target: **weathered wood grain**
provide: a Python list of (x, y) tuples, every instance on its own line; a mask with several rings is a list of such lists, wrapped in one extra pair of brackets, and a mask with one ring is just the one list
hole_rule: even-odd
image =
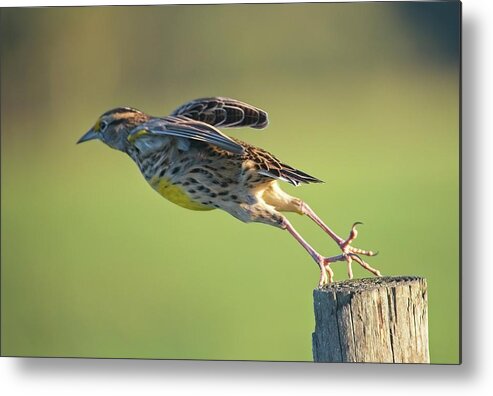
[(374, 362), (397, 363), (429, 363), (428, 332), (427, 284), (424, 278), (413, 276), (402, 276), (398, 277), (383, 277), (335, 282), (321, 289), (314, 289), (314, 303), (316, 324), (312, 339), (313, 343), (313, 356), (315, 362)]

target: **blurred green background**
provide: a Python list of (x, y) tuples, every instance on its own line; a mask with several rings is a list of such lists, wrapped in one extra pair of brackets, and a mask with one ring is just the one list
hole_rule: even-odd
[[(76, 146), (75, 142), (105, 110), (121, 105), (133, 106), (155, 115), (165, 115), (186, 100), (206, 96), (231, 96), (268, 110), (271, 122), (268, 130), (227, 130), (231, 134), (270, 151), (289, 164), (325, 180), (326, 184), (295, 187), (284, 184), (285, 190), (306, 200), (339, 234), (346, 235), (353, 221), (364, 221), (355, 246), (380, 250), (380, 255), (368, 261), (387, 275), (413, 274), (429, 279), (429, 321), (431, 360), (435, 363), (458, 363), (459, 355), (459, 3), (357, 3), (353, 4), (305, 4), (1, 9), (1, 180), (2, 194), (1, 353), (9, 355), (118, 357), (196, 359), (311, 360), (311, 333), (314, 328), (312, 292), (320, 277), (317, 266), (288, 233), (260, 224), (245, 225), (221, 211), (192, 212), (173, 205), (151, 190), (129, 158), (97, 142)], [(339, 254), (335, 244), (308, 219), (293, 215), (291, 220), (308, 241), (326, 255)], [(346, 279), (345, 264), (334, 265), (337, 280)], [(371, 276), (355, 265), (355, 277)]]

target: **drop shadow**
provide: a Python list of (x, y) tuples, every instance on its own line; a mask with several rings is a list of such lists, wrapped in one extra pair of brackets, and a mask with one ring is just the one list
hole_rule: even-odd
[[(480, 132), (477, 120), (479, 116), (478, 112), (480, 83), (480, 57), (478, 45), (481, 25), (473, 17), (463, 18), (462, 43), (462, 166), (461, 190), (462, 194), (461, 261), (461, 280), (462, 284), (461, 293), (461, 347), (463, 363), (461, 373), (472, 377), (477, 371), (480, 351), (478, 330), (479, 306), (476, 302), (480, 300), (479, 290), (477, 286), (477, 281), (479, 277), (479, 264), (485, 261), (477, 253), (481, 251), (479, 230), (482, 216), (480, 212), (481, 160), (479, 153), (481, 146)], [(465, 256), (467, 261), (462, 260)]]

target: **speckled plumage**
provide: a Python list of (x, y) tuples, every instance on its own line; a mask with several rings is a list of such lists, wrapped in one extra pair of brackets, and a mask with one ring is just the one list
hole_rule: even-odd
[[(260, 222), (288, 230), (303, 246), (317, 263), (321, 271), (320, 286), (332, 280), (331, 262), (345, 260), (348, 264), (348, 274), (352, 278), (351, 263), (353, 259), (373, 274), (380, 274), (360, 258), (358, 254), (371, 256), (376, 254), (349, 246), (356, 236), (355, 222), (347, 239), (340, 238), (300, 199), (289, 195), (280, 188), (278, 180), (297, 185), (322, 181), (282, 162), (267, 151), (223, 134), (216, 127), (240, 127), (265, 128), (268, 123), (267, 113), (251, 105), (230, 98), (214, 97), (194, 100), (179, 107), (168, 117), (154, 117), (133, 108), (123, 107), (108, 111), (101, 116), (93, 127), (78, 142), (94, 139), (100, 139), (110, 147), (126, 153), (133, 159), (150, 185), (164, 197), (176, 204), (189, 209), (202, 210), (222, 209), (243, 222)], [(281, 212), (294, 212), (308, 216), (337, 242), (343, 253), (333, 257), (323, 257), (304, 241)]]
[(147, 157), (141, 157), (136, 149), (130, 149), (129, 154), (135, 161), (150, 184), (156, 189), (160, 181), (164, 180), (181, 189), (194, 203), (200, 203), (201, 208), (195, 207), (196, 210), (223, 209), (244, 222), (258, 221), (275, 225), (280, 224), (280, 217), (269, 206), (275, 206), (277, 202), (272, 195), (275, 194), (287, 197), (276, 185), (278, 179), (282, 178), (294, 184), (313, 182), (319, 182), (319, 180), (284, 164), (265, 151), (235, 139), (245, 149), (242, 154), (232, 153), (209, 144), (194, 141), (186, 151), (180, 150), (177, 143), (171, 139), (164, 149)]

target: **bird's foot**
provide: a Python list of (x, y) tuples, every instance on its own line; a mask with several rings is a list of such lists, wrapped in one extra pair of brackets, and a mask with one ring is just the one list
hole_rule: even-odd
[(342, 251), (342, 254), (330, 257), (319, 257), (318, 263), (321, 270), (321, 274), (319, 284), (320, 287), (332, 282), (334, 273), (330, 266), (332, 262), (342, 261), (346, 261), (347, 265), (347, 270), (349, 279), (353, 279), (352, 264), (353, 260), (355, 261), (364, 268), (376, 276), (381, 276), (380, 271), (372, 267), (360, 257), (360, 255), (369, 256), (375, 256), (379, 253), (369, 250), (365, 250), (353, 247), (351, 244), (356, 238), (358, 233), (356, 227), (358, 225), (363, 223), (360, 222), (355, 222), (352, 227), (348, 238), (339, 242), (339, 245)]

